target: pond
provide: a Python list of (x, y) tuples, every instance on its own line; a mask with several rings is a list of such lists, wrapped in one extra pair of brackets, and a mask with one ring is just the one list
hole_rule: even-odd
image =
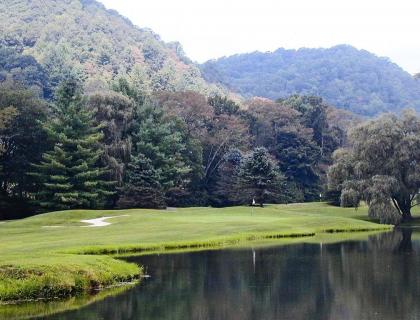
[(420, 319), (420, 234), (409, 228), (372, 236), (363, 241), (349, 241), (331, 244), (301, 244), (244, 249), (209, 251), (136, 257), (127, 260), (144, 265), (150, 278), (124, 292), (98, 300), (84, 307), (41, 318), (51, 320), (103, 320), (188, 319), (200, 320), (243, 319), (360, 319)]

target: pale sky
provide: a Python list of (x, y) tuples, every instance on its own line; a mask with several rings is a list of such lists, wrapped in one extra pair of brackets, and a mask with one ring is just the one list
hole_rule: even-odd
[(302, 47), (329, 47), (339, 44), (349, 44), (361, 49), (365, 49), (381, 56), (386, 56), (411, 73), (420, 72), (420, 0), (100, 0), (107, 7), (118, 11), (140, 27), (147, 27), (159, 34), (164, 41), (179, 41), (190, 58), (198, 62), (238, 53), (258, 51), (273, 51), (278, 48), (296, 49)]

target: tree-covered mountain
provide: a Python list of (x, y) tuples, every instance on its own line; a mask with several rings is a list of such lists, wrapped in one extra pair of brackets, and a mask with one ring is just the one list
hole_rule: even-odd
[(1, 0), (0, 5), (0, 49), (14, 49), (15, 54), (7, 53), (15, 56), (7, 59), (9, 66), (1, 66), (3, 70), (1, 77), (5, 78), (4, 71), (11, 74), (16, 81), (16, 73), (27, 76), (29, 71), (15, 71), (31, 65), (33, 71), (38, 62), (48, 77), (52, 89), (69, 74), (85, 80), (86, 89), (93, 91), (107, 86), (110, 80), (122, 75), (127, 76), (138, 87), (147, 92), (162, 90), (176, 91), (193, 90), (207, 94), (220, 91), (216, 86), (208, 85), (201, 75), (199, 68), (186, 57), (179, 43), (165, 43), (152, 30), (139, 28), (113, 10), (108, 10), (101, 4), (93, 0)]
[(295, 94), (322, 96), (328, 103), (361, 115), (370, 116), (389, 111), (397, 112), (404, 108), (412, 107), (420, 111), (420, 82), (388, 59), (379, 57), (364, 50), (359, 50), (347, 45), (340, 45), (327, 49), (307, 49), (291, 50), (279, 49), (273, 52), (264, 53), (258, 52), (236, 55), (206, 62), (201, 67), (204, 77), (210, 82), (222, 84), (246, 97), (258, 96), (273, 99), (283, 98)]

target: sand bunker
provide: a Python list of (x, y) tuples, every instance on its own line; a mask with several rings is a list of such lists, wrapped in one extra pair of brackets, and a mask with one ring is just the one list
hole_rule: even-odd
[(107, 226), (112, 224), (110, 222), (106, 222), (105, 220), (115, 218), (124, 217), (128, 217), (128, 215), (121, 215), (119, 216), (112, 216), (99, 218), (86, 220), (82, 220), (79, 222), (90, 224), (89, 226), (82, 226), (85, 227), (102, 227)]

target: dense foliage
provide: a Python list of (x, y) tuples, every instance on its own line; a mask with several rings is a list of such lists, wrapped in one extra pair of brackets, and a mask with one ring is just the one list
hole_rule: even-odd
[(335, 151), (334, 162), (329, 171), (329, 184), (331, 189), (341, 191), (341, 202), (343, 206), (357, 206), (361, 200), (365, 200), (369, 206), (369, 216), (379, 218), (381, 222), (397, 224), (402, 220), (411, 220), (411, 208), (420, 204), (417, 197), (420, 189), (420, 117), (413, 111), (407, 110), (401, 118), (389, 114), (356, 127), (350, 134), (350, 147)]
[(113, 192), (108, 190), (113, 183), (104, 178), (107, 169), (99, 163), (101, 157), (104, 151), (99, 141), (103, 139), (100, 126), (95, 126), (92, 113), (84, 106), (84, 102), (79, 90), (78, 84), (73, 81), (66, 81), (60, 87), (57, 93), (55, 118), (51, 121), (45, 122), (43, 129), (54, 144), (52, 150), (45, 152), (39, 164), (34, 164), (34, 170), (28, 173), (37, 180), (38, 187), (33, 195), (36, 202), (41, 208), (48, 210), (59, 210), (79, 208), (93, 208), (102, 207), (106, 200)]
[(239, 186), (243, 189), (243, 193), (261, 206), (266, 202), (274, 202), (282, 200), (282, 193), (284, 185), (283, 183), (284, 179), (276, 163), (264, 147), (257, 148), (244, 159), (239, 176)]
[(208, 97), (192, 91), (147, 93), (125, 79), (121, 78), (107, 89), (90, 94), (82, 92), (82, 85), (72, 77), (60, 84), (51, 102), (44, 101), (34, 92), (19, 84), (7, 81), (0, 84), (0, 129), (2, 146), (0, 175), (2, 179), (1, 210), (7, 212), (17, 203), (27, 212), (74, 208), (161, 208), (166, 206), (221, 205), (250, 204), (254, 198), (259, 204), (315, 200), (323, 189), (325, 168), (331, 161), (331, 153), (343, 143), (344, 131), (328, 120), (331, 109), (320, 98), (294, 96), (278, 102), (261, 99), (250, 100), (242, 107), (225, 97), (216, 95)]
[[(215, 86), (209, 86), (201, 76), (199, 69), (186, 58), (178, 45), (164, 43), (152, 31), (137, 28), (124, 18), (93, 0), (40, 1), (7, 0), (0, 3), (0, 218), (10, 218), (45, 210), (77, 208), (163, 208), (167, 206), (221, 206), (250, 204), (254, 198), (261, 206), (264, 202), (283, 203), (317, 200), (326, 191), (328, 166), (332, 164), (334, 151), (347, 144), (346, 130), (360, 120), (348, 112), (331, 107), (319, 95), (323, 95), (340, 106), (367, 115), (416, 103), (417, 84), (393, 64), (364, 52), (341, 46), (326, 50), (278, 51), (272, 54), (256, 54), (224, 59), (206, 64), (204, 69), (210, 80), (224, 81), (230, 77), (230, 71), (237, 67), (234, 77), (240, 82), (240, 93), (264, 95), (278, 99), (252, 98), (240, 104), (224, 94)], [(327, 192), (328, 198), (336, 201), (341, 191), (355, 203), (360, 199), (361, 189), (351, 188), (338, 178), (336, 186)], [(368, 136), (353, 135), (350, 142), (353, 147), (360, 141), (369, 141)], [(409, 164), (397, 162), (405, 157), (399, 153), (392, 165), (404, 167)], [(258, 84), (267, 95), (254, 91), (254, 82)], [(278, 68), (290, 68), (271, 73), (271, 62)], [(341, 163), (337, 153), (332, 171)], [(317, 95), (290, 95), (296, 92), (313, 93)], [(242, 75), (244, 60), (247, 71)]]
[(32, 170), (31, 164), (40, 161), (43, 153), (51, 147), (51, 143), (47, 138), (46, 132), (42, 129), (42, 125), (47, 119), (49, 111), (46, 102), (40, 99), (33, 91), (29, 90), (18, 84), (6, 81), (0, 84), (0, 117), (3, 118), (0, 131), (0, 147), (1, 151), (0, 158), (0, 205), (3, 211), (15, 215), (19, 212), (30, 210), (28, 201), (30, 194), (36, 190), (33, 177), (26, 174)]
[[(114, 11), (105, 9), (103, 5), (93, 0), (66, 0), (62, 1), (46, 0), (1, 0), (0, 5), (0, 47), (11, 48), (24, 56), (8, 59), (4, 66), (3, 50), (0, 50), (0, 79), (5, 70), (12, 73), (15, 78), (29, 74), (39, 79), (30, 79), (35, 85), (39, 80), (44, 81), (42, 74), (48, 73), (50, 86), (55, 87), (69, 75), (86, 80), (85, 86), (91, 92), (108, 85), (109, 81), (123, 75), (128, 75), (128, 79), (146, 91), (163, 90), (177, 91), (182, 90), (194, 90), (208, 94), (221, 91), (215, 86), (208, 85), (201, 76), (200, 71), (185, 55), (179, 43), (163, 43), (157, 34), (148, 29), (140, 29)], [(34, 71), (43, 69), (37, 76)]]
[(4, 46), (0, 46), (0, 81), (8, 80), (21, 83), (30, 88), (41, 96), (48, 98), (51, 98), (51, 90), (48, 75), (42, 66), (38, 63), (34, 57), (20, 53), (16, 48), (11, 48)]
[(350, 46), (341, 45), (328, 49), (307, 49), (291, 50), (279, 49), (271, 53), (263, 53), (257, 52), (246, 54), (241, 54), (210, 61), (201, 66), (203, 74), (208, 81), (222, 84), (246, 97), (258, 96), (272, 99), (283, 98), (295, 94), (320, 96), (333, 105), (361, 115), (371, 116), (387, 111), (396, 112), (409, 107), (420, 110), (420, 82), (388, 59), (380, 58), (364, 50), (358, 50)]

